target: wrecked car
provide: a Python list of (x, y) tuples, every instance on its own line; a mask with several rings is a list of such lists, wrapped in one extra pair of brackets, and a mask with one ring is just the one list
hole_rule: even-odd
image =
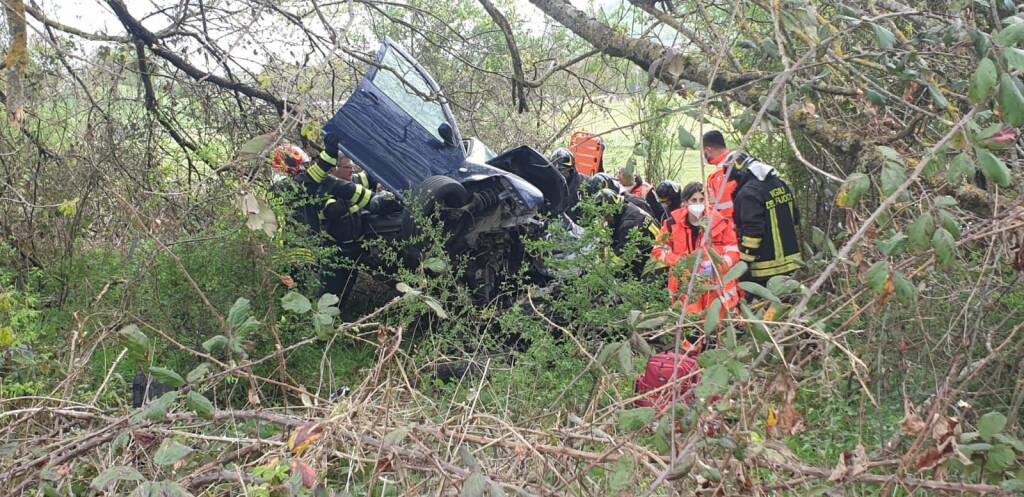
[[(527, 146), (520, 146), (496, 155), (477, 138), (463, 138), (452, 111), (438, 85), (422, 66), (394, 42), (386, 39), (377, 53), (376, 61), (341, 108), (324, 127), (325, 132), (339, 137), (338, 148), (408, 207), (418, 197), (427, 210), (437, 213), (449, 237), (446, 253), (467, 260), (465, 278), (479, 300), (489, 301), (497, 296), (503, 277), (517, 270), (525, 259), (523, 239), (543, 231), (543, 217), (555, 218), (564, 213), (569, 193), (564, 179), (542, 154)], [(409, 227), (407, 211), (403, 217), (367, 215), (365, 236), (394, 236)]]

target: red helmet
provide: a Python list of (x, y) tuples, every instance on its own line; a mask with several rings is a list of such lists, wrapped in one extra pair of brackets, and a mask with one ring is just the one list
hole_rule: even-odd
[(270, 156), (272, 168), (276, 171), (291, 176), (295, 176), (304, 171), (305, 167), (311, 160), (307, 153), (297, 146), (290, 144), (281, 144), (274, 148)]

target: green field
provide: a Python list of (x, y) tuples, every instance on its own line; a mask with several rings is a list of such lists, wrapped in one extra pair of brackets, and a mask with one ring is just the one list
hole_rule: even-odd
[[(652, 114), (643, 107), (643, 100), (636, 98), (607, 99), (603, 108), (593, 108), (587, 113), (579, 118), (574, 131), (589, 131), (601, 135), (606, 144), (605, 167), (608, 172), (615, 174), (624, 166), (631, 157), (635, 158), (639, 170), (646, 180), (650, 179), (646, 169), (646, 161), (644, 157), (634, 156), (634, 146), (642, 141), (639, 123)], [(682, 112), (676, 112), (669, 117), (667, 123), (662, 126), (666, 140), (666, 149), (663, 154), (668, 178), (684, 183), (701, 180), (701, 163), (699, 150), (684, 148), (680, 145), (677, 136), (677, 129), (682, 126), (699, 139), (701, 130), (699, 122)], [(705, 123), (704, 131), (709, 130), (712, 125)], [(676, 107), (684, 104), (680, 100)], [(705, 174), (711, 174), (709, 168)]]

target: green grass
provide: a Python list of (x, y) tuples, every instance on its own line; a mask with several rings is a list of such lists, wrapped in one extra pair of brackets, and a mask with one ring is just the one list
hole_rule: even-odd
[[(638, 123), (644, 119), (649, 118), (651, 112), (639, 107), (643, 105), (643, 100), (636, 98), (606, 99), (604, 108), (592, 107), (578, 120), (574, 131), (589, 131), (601, 135), (606, 145), (605, 158), (605, 167), (607, 172), (616, 174), (634, 154), (635, 145), (642, 139)], [(671, 116), (664, 128), (670, 145), (665, 154), (665, 160), (669, 165), (669, 178), (684, 183), (701, 180), (701, 162), (699, 150), (684, 148), (678, 144), (677, 129), (682, 126), (699, 139), (701, 129), (698, 121), (682, 112), (677, 112)], [(643, 157), (636, 157), (639, 169), (646, 179)], [(704, 123), (704, 132), (721, 123), (710, 120), (714, 124)], [(673, 106), (677, 108), (686, 104), (682, 100), (673, 99)], [(710, 174), (711, 168), (704, 172)]]

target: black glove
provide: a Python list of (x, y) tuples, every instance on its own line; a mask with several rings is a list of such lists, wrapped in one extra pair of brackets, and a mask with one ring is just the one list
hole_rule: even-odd
[(338, 148), (339, 136), (332, 130), (325, 129), (323, 133), (324, 151), (329, 157), (337, 159), (338, 155)]

